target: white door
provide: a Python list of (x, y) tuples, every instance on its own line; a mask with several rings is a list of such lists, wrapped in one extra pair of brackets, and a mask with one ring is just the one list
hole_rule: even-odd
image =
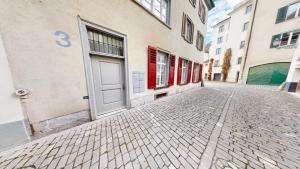
[(109, 58), (96, 56), (92, 56), (92, 64), (94, 84), (95, 91), (97, 108), (98, 115), (101, 115), (111, 111), (119, 109), (125, 107), (125, 94), (124, 71), (123, 60), (119, 59)]

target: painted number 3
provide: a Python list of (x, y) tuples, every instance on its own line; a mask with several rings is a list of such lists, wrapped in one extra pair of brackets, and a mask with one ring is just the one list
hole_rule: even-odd
[(65, 33), (67, 32), (59, 31), (57, 31), (53, 34), (59, 38), (60, 39), (56, 40), (56, 44), (63, 47), (70, 47), (71, 45), (70, 37), (69, 34)]

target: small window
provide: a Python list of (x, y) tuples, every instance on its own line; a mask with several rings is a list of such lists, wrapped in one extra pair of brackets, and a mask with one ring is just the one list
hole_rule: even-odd
[(250, 6), (249, 4), (246, 8), (245, 14), (247, 14), (251, 12), (252, 10), (252, 3)]
[(293, 4), (289, 6), (288, 7), (286, 16), (286, 20), (289, 20), (300, 16), (300, 2)]
[(181, 84), (187, 84), (188, 74), (188, 61), (186, 60), (182, 60), (182, 73), (181, 78), (182, 76), (181, 80)]
[(294, 32), (293, 31), (291, 40), (290, 44), (292, 45), (297, 43), (300, 32), (299, 30), (298, 32)]
[(204, 41), (204, 37), (200, 32), (199, 30), (197, 33), (197, 41), (196, 46), (199, 51), (203, 51)]
[(90, 47), (90, 51), (93, 52), (101, 53), (111, 55), (123, 56), (123, 41), (122, 39), (111, 35), (106, 33), (91, 29), (88, 29), (88, 38)]
[(241, 41), (240, 45), (240, 49), (244, 48), (245, 46), (245, 41)]
[(217, 44), (221, 44), (223, 41), (223, 37), (219, 37), (217, 40)]
[(221, 53), (221, 48), (217, 48), (216, 51), (216, 55), (220, 55)]
[(300, 30), (296, 30), (298, 31), (288, 32), (286, 32), (281, 34), (275, 35), (272, 37), (271, 45), (270, 48), (275, 48), (289, 45), (293, 45), (297, 44), (300, 33)]
[(207, 14), (206, 9), (204, 3), (203, 4), (202, 0), (199, 0), (199, 12), (198, 12), (200, 19), (202, 22), (203, 23), (207, 22), (206, 21), (206, 14), (207, 16), (206, 12)]
[(214, 67), (219, 67), (219, 60), (215, 60), (214, 63)]
[(281, 43), (280, 41), (280, 46), (284, 46), (288, 45), (289, 37), (290, 37), (290, 33), (284, 33), (283, 35), (282, 33)]
[(239, 57), (238, 60), (237, 64), (241, 64), (242, 62), (242, 57)]
[(219, 27), (219, 31), (218, 32), (220, 33), (224, 32), (224, 25), (223, 25)]
[(157, 52), (156, 69), (156, 88), (166, 87), (168, 84), (169, 65), (169, 63), (168, 54), (160, 51)]
[(193, 43), (194, 29), (194, 25), (190, 18), (185, 14), (183, 14), (183, 18), (182, 31), (182, 35), (186, 41), (190, 42), (188, 43)]
[(199, 81), (199, 77), (200, 65), (199, 64), (195, 64), (195, 66), (193, 74), (194, 78), (193, 76), (193, 82), (195, 83)]
[(244, 23), (243, 27), (243, 31), (244, 31), (248, 30), (249, 22), (245, 22), (247, 23)]
[(194, 6), (195, 8), (196, 4), (196, 0), (189, 0), (193, 7)]
[(137, 1), (145, 8), (148, 10), (158, 18), (165, 23), (169, 25), (170, 23), (170, 0), (135, 0)]

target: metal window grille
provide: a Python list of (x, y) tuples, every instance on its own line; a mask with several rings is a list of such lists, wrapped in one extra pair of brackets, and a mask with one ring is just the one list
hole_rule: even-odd
[(88, 29), (88, 38), (90, 47), (90, 51), (95, 52), (97, 52), (112, 55), (123, 56), (123, 39), (116, 37), (106, 33), (90, 29)]

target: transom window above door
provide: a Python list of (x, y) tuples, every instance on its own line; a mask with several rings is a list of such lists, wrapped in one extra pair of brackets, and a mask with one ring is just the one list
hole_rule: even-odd
[(120, 38), (106, 33), (91, 29), (88, 29), (88, 37), (90, 49), (90, 52), (94, 52), (104, 54), (120, 56), (123, 56), (123, 39)]
[(150, 12), (155, 15), (155, 16), (166, 24), (169, 25), (170, 23), (170, 0), (134, 0), (136, 1)]

